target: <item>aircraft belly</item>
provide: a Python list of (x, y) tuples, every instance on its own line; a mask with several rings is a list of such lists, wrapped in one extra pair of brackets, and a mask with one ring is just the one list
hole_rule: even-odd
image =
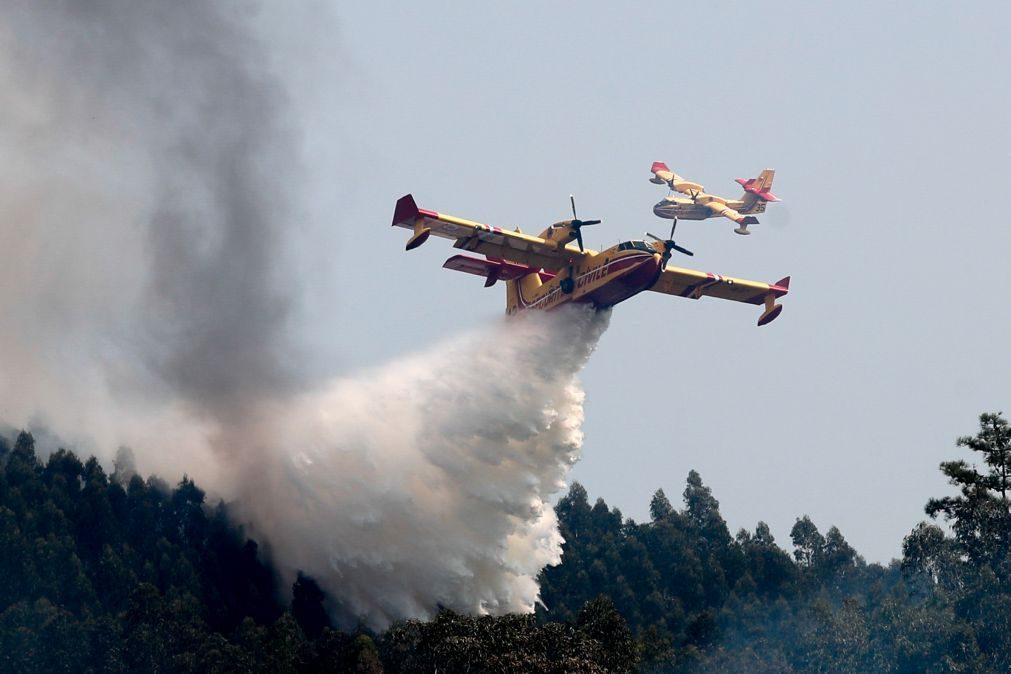
[(633, 296), (649, 288), (656, 280), (659, 270), (659, 259), (653, 255), (648, 258), (637, 263), (619, 276), (610, 279), (600, 286), (586, 293), (580, 300), (590, 301), (599, 308), (604, 308), (612, 306)]
[(661, 202), (654, 207), (654, 213), (659, 217), (669, 219), (675, 218), (689, 220), (703, 220), (709, 218), (712, 214), (707, 208), (693, 204), (686, 204), (665, 202)]

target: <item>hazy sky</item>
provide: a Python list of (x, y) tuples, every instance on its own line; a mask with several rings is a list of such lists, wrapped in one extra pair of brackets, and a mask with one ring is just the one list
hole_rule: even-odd
[(948, 492), (938, 462), (967, 455), (954, 438), (975, 432), (980, 411), (1008, 410), (1010, 324), (1006, 296), (1011, 218), (1003, 210), (1011, 148), (1007, 126), (1011, 113), (1011, 5), (1005, 2), (689, 3), (432, 3), (342, 3), (331, 43), (293, 46), (287, 55), (328, 65), (295, 84), (316, 199), (310, 225), (316, 265), (307, 270), (312, 340), (337, 373), (384, 361), (496, 318), (505, 306), (503, 288), (484, 289), (479, 279), (439, 268), (453, 250), (439, 239), (405, 254), (405, 232), (388, 227), (396, 198), (411, 191), (421, 206), (488, 223), (536, 231), (568, 215), (568, 194), (575, 193), (580, 216), (605, 221), (586, 234), (593, 248), (669, 228), (650, 211), (666, 190), (647, 181), (651, 161), (660, 160), (717, 195), (737, 196), (734, 180), (773, 166), (780, 197), (747, 239), (733, 234), (730, 221), (684, 222), (677, 240), (697, 253), (683, 265), (770, 282), (790, 273), (794, 282), (782, 316), (770, 327), (756, 328), (759, 308), (707, 299), (696, 302), (647, 293), (616, 307), (610, 328), (582, 376), (587, 393), (584, 456), (571, 476), (628, 516), (645, 520), (651, 494), (660, 486), (676, 501), (693, 467), (712, 489), (732, 530), (765, 520), (785, 548), (795, 519), (807, 513), (823, 531), (834, 524), (869, 561), (898, 557), (902, 538), (921, 519), (926, 498)]

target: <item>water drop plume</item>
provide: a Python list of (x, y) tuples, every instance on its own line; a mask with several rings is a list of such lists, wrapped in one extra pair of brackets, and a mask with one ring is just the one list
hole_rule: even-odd
[(274, 435), (280, 440), (243, 480), (256, 496), (242, 500), (244, 512), (271, 543), (272, 554), (290, 577), (298, 569), (311, 574), (338, 599), (336, 612), (348, 620), (362, 619), (380, 628), (393, 619), (429, 616), (439, 604), (466, 613), (530, 612), (539, 596), (535, 577), (545, 565), (559, 563), (562, 542), (548, 497), (564, 486), (565, 473), (578, 458), (582, 441), (583, 393), (576, 376), (608, 323), (609, 313), (574, 306), (552, 314), (537, 313), (496, 324), (352, 378), (335, 381), (324, 390), (301, 397), (278, 413)]

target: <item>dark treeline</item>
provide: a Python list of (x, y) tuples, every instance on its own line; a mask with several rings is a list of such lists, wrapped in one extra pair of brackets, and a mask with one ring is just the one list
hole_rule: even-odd
[(834, 526), (823, 534), (807, 516), (798, 518), (791, 532), (791, 554), (779, 546), (764, 523), (731, 536), (717, 500), (695, 471), (690, 472), (677, 508), (661, 489), (652, 497), (649, 522), (637, 524), (575, 484), (555, 508), (565, 541), (563, 563), (541, 575), (543, 606), (529, 616), (470, 617), (443, 610), (431, 621), (403, 621), (378, 634), (363, 627), (348, 632), (333, 628), (324, 609), (325, 596), (313, 579), (300, 576), (291, 588), (283, 588), (261, 550), (229, 518), (225, 505), (207, 503), (203, 491), (187, 478), (173, 488), (155, 478), (141, 479), (124, 454), (108, 475), (94, 458), (84, 461), (61, 449), (41, 462), (27, 432), (10, 444), (0, 441), (0, 672), (434, 672), (1011, 672), (1011, 507), (1011, 430), (1001, 415), (983, 414), (977, 434), (957, 441), (977, 454), (979, 464), (951, 460), (940, 467), (959, 493), (927, 502), (926, 514), (949, 522), (951, 535), (935, 524), (921, 523), (903, 540), (903, 557), (887, 566), (866, 563)]

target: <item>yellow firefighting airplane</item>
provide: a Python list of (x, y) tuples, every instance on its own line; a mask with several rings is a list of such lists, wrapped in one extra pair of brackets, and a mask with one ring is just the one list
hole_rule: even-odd
[[(770, 192), (775, 174), (774, 169), (764, 169), (757, 178), (734, 180), (744, 188), (745, 192), (741, 199), (733, 200), (705, 193), (702, 185), (688, 181), (670, 170), (663, 162), (654, 162), (651, 168), (653, 175), (650, 181), (656, 184), (667, 184), (672, 193), (654, 206), (654, 213), (661, 218), (699, 220), (720, 216), (726, 217), (738, 224), (735, 232), (742, 235), (749, 235), (748, 225), (759, 224), (754, 214), (765, 212), (767, 202), (781, 200)], [(675, 197), (672, 192), (686, 193), (690, 198)]]
[[(740, 279), (667, 265), (674, 250), (690, 256), (694, 253), (674, 243), (673, 237), (675, 224), (667, 241), (648, 233), (653, 243), (640, 240), (627, 241), (601, 251), (584, 249), (581, 228), (601, 221), (577, 219), (572, 198), (573, 219), (552, 224), (538, 236), (503, 229), (420, 208), (409, 193), (397, 201), (392, 225), (414, 230), (405, 248), (411, 250), (420, 246), (433, 234), (453, 240), (455, 248), (480, 254), (485, 258), (456, 255), (446, 261), (443, 267), (484, 277), (486, 288), (501, 280), (506, 283), (508, 315), (523, 309), (552, 309), (569, 302), (588, 302), (599, 308), (609, 307), (647, 290), (694, 299), (708, 296), (765, 306), (757, 325), (764, 325), (774, 320), (783, 309), (775, 300), (788, 293), (790, 277), (786, 277), (773, 284)], [(567, 245), (574, 240), (578, 246)]]

